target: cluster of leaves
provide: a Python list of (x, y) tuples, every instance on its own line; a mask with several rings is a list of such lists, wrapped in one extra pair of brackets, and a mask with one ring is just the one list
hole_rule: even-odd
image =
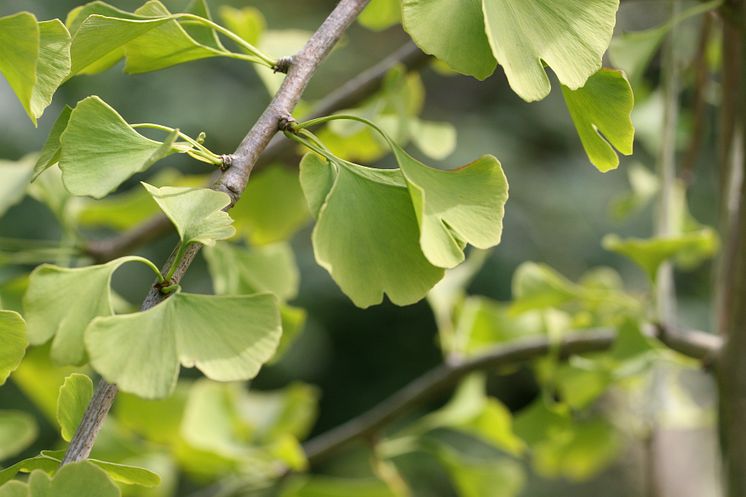
[[(606, 269), (590, 272), (575, 284), (542, 265), (526, 264), (515, 273), (513, 302), (504, 304), (465, 294), (464, 287), (479, 264), (464, 261), (468, 244), (485, 250), (500, 243), (508, 185), (499, 161), (488, 154), (460, 168), (442, 170), (425, 165), (402, 148), (410, 141), (431, 158), (443, 159), (454, 149), (455, 131), (447, 124), (422, 120), (423, 90), (419, 76), (394, 68), (377, 95), (345, 114), (296, 124), (287, 134), (312, 152), (302, 159), (299, 177), (277, 166), (255, 176), (232, 218), (224, 210), (230, 202), (228, 195), (200, 187), (206, 178), (162, 173), (140, 188), (109, 196), (127, 180), (173, 153), (185, 154), (213, 166), (223, 166), (222, 158), (204, 146), (204, 133), (194, 139), (169, 126), (130, 123), (96, 95), (60, 113), (39, 156), (0, 165), (0, 215), (27, 193), (48, 206), (69, 234), (94, 225), (126, 230), (161, 209), (173, 223), (181, 240), (172, 265), (163, 275), (150, 260), (129, 256), (99, 265), (72, 268), (64, 247), (46, 246), (27, 252), (25, 260), (0, 252), (12, 262), (58, 261), (40, 266), (15, 285), (26, 321), (16, 311), (0, 311), (0, 382), (15, 370), (14, 380), (61, 429), (61, 438), (69, 442), (92, 395), (91, 369), (129, 394), (122, 396), (91, 460), (59, 469), (62, 451), (47, 451), (0, 471), (0, 495), (39, 497), (43, 495), (115, 497), (121, 490), (111, 482), (157, 488), (147, 495), (172, 495), (177, 468), (199, 480), (212, 481), (233, 473), (240, 489), (263, 489), (290, 471), (302, 472), (308, 467), (300, 444), (314, 420), (317, 391), (300, 383), (272, 393), (248, 393), (240, 383), (178, 382), (180, 366), (197, 368), (210, 380), (229, 382), (252, 379), (263, 364), (278, 358), (304, 326), (305, 312), (288, 304), (298, 292), (298, 271), (286, 240), (314, 216), (313, 244), (316, 258), (354, 303), (364, 308), (381, 302), (385, 293), (394, 304), (407, 305), (430, 295), (446, 357), (460, 359), (527, 336), (544, 335), (557, 342), (565, 331), (609, 325), (621, 337), (609, 354), (561, 363), (555, 353), (532, 365), (545, 395), (515, 417), (486, 391), (484, 375), (469, 376), (448, 405), (382, 440), (376, 449), (373, 479), (349, 480), (297, 477), (283, 483), (282, 497), (322, 495), (406, 495), (396, 458), (418, 451), (437, 459), (461, 496), (486, 496), (497, 484), (508, 495), (519, 493), (524, 476), (520, 461), (528, 457), (541, 474), (580, 479), (593, 475), (614, 457), (617, 441), (612, 425), (587, 409), (611, 385), (634, 376), (645, 368), (656, 346), (640, 331), (647, 309), (622, 289), (618, 276)], [(418, 45), (454, 71), (484, 80), (500, 63), (513, 90), (526, 101), (542, 100), (552, 90), (545, 65), (556, 73), (567, 108), (590, 160), (602, 172), (618, 167), (619, 153), (631, 155), (634, 131), (630, 117), (634, 101), (626, 74), (600, 65), (611, 38), (619, 0), (387, 0), (373, 0), (360, 22), (378, 29), (400, 20)], [(276, 88), (275, 62), (263, 53), (306, 39), (307, 34), (272, 36), (256, 9), (221, 9), (225, 27), (214, 23), (204, 0), (196, 0), (185, 12), (172, 14), (157, 0), (150, 0), (131, 13), (97, 1), (75, 9), (65, 21), (40, 21), (27, 12), (0, 19), (0, 68), (34, 124), (50, 104), (57, 88), (73, 76), (102, 72), (124, 59), (126, 73), (143, 73), (209, 57), (227, 57), (256, 63), (271, 92)], [(689, 267), (714, 253), (718, 243), (712, 231), (692, 221), (682, 192), (676, 236), (644, 240), (608, 237), (603, 245), (634, 260), (653, 281), (661, 264), (670, 259)], [(167, 299), (152, 309), (133, 313), (110, 289), (113, 273), (127, 262), (141, 262), (153, 270)], [(203, 244), (216, 295), (189, 295), (170, 282), (183, 254), (191, 244)], [(36, 426), (24, 412), (0, 412), (0, 458), (16, 455), (35, 438)], [(633, 84), (668, 27), (643, 35), (626, 35), (637, 51), (619, 48), (618, 66), (629, 70)], [(628, 206), (644, 203), (654, 189), (637, 170)], [(390, 147), (397, 168), (378, 169), (355, 163), (378, 160)], [(145, 136), (136, 130), (151, 129), (167, 134), (159, 141)], [(19, 472), (31, 474), (26, 482), (10, 481)], [(238, 51), (227, 50), (219, 35), (231, 40)], [(308, 127), (329, 124), (314, 136)], [(22, 362), (28, 343), (36, 346)]]

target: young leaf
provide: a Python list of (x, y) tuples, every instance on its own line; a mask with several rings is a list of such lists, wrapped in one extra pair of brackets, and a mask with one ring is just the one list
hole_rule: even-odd
[(112, 108), (97, 96), (91, 96), (79, 102), (72, 112), (66, 129), (60, 138), (61, 150), (59, 165), (63, 173), (63, 180), (68, 190), (75, 195), (84, 195), (101, 198), (107, 195), (133, 174), (143, 171), (159, 160), (177, 151), (173, 146), (177, 134), (173, 133), (163, 142), (154, 141), (139, 134)]
[(28, 482), (31, 497), (45, 497), (49, 496), (60, 497), (120, 497), (120, 491), (103, 470), (98, 468), (90, 462), (84, 461), (63, 466), (52, 479), (42, 471), (33, 471), (30, 476)]
[(360, 307), (364, 308), (381, 302), (385, 292), (396, 305), (407, 305), (420, 300), (434, 284), (442, 278), (443, 270), (431, 264), (424, 255), (418, 241), (417, 217), (407, 190), (405, 179), (399, 171), (371, 169), (340, 161), (330, 164), (316, 155), (307, 154), (301, 162), (301, 183), (312, 212), (317, 212), (318, 218), (312, 237), (316, 259), (321, 266), (328, 270), (341, 289)]
[(631, 115), (634, 105), (634, 97), (629, 83), (622, 72), (608, 69), (601, 69), (587, 80), (585, 86), (576, 90), (571, 90), (562, 84), (562, 92), (570, 114), (590, 161), (603, 173), (618, 167), (620, 159), (614, 149), (625, 155), (631, 155), (633, 151), (634, 131)]
[(448, 171), (431, 168), (414, 159), (398, 146), (394, 145), (394, 154), (408, 185), (419, 224), (420, 245), (424, 254), (433, 265), (446, 268), (454, 267), (464, 260), (463, 246), (468, 242), (478, 248), (485, 249), (499, 244), (502, 232), (502, 219), (504, 215), (504, 206), (508, 197), (508, 184), (499, 162), (492, 156), (485, 156), (465, 166)]
[(555, 72), (561, 83), (573, 90), (582, 87), (590, 76), (600, 69), (602, 56), (610, 43), (615, 23), (619, 0), (483, 0), (486, 32), (495, 58), (503, 67), (511, 87), (520, 97), (527, 101), (542, 100), (550, 91), (550, 83), (544, 68), (544, 62)]
[(380, 31), (400, 22), (401, 16), (401, 6), (399, 0), (372, 0), (367, 7), (363, 10), (358, 18), (360, 24), (371, 30)]
[(254, 7), (245, 7), (238, 9), (225, 5), (220, 7), (219, 14), (224, 24), (232, 31), (251, 44), (257, 46), (262, 35), (266, 27), (266, 21), (260, 10)]
[(64, 25), (58, 20), (47, 21), (39, 23), (33, 15), (27, 12), (22, 12), (11, 16), (0, 18), (0, 70), (5, 76), (35, 126), (38, 119), (49, 105), (55, 92), (70, 71), (70, 35)]
[[(33, 416), (25, 412), (19, 411), (0, 411), (0, 460), (4, 460), (17, 454), (25, 449), (36, 439), (38, 432), (38, 428)], [(0, 484), (4, 482), (0, 479)]]
[(46, 264), (37, 267), (30, 275), (29, 286), (23, 302), (28, 322), (28, 331), (29, 341), (35, 345), (43, 344), (53, 337), (51, 355), (55, 362), (62, 364), (82, 364), (85, 360), (85, 353), (83, 341), (83, 332), (93, 318), (113, 314), (110, 284), (113, 273), (126, 262), (143, 260), (136, 257), (124, 257), (105, 264), (80, 268), (64, 268)]
[(72, 108), (66, 105), (55, 122), (34, 166), (33, 173), (31, 181), (35, 181), (42, 173), (59, 161), (61, 149), (60, 140), (62, 134), (66, 129), (72, 112)]
[[(125, 71), (131, 74), (141, 73), (163, 69), (175, 65), (191, 61), (227, 54), (226, 49), (220, 49), (197, 42), (177, 20), (170, 19), (130, 41), (125, 48), (126, 58)], [(145, 17), (168, 17), (172, 14), (157, 0), (150, 0), (134, 12), (138, 15)], [(199, 35), (204, 41), (204, 33), (199, 31)], [(216, 39), (211, 39), (211, 45), (216, 45)]]
[(203, 188), (166, 187), (158, 188), (148, 184), (142, 183), (145, 188), (172, 222), (178, 231), (182, 244), (200, 243), (207, 246), (213, 246), (219, 240), (223, 240), (231, 237), (236, 233), (232, 225), (233, 221), (227, 212), (222, 210), (230, 204), (230, 197), (225, 193)]
[(404, 28), (422, 50), (437, 57), (455, 71), (483, 80), (493, 73), (497, 64), (489, 44), (485, 29), (482, 0), (402, 0), (402, 23)]
[(0, 385), (4, 384), (11, 372), (15, 370), (20, 364), (24, 356), (28, 344), (26, 334), (26, 324), (21, 316), (17, 313), (12, 311), (0, 310)]
[(118, 385), (122, 390), (147, 398), (162, 398), (173, 392), (178, 376), (180, 364), (186, 367), (197, 367), (209, 378), (219, 381), (234, 381), (251, 379), (257, 374), (262, 364), (268, 361), (276, 350), (281, 334), (280, 317), (275, 297), (265, 294), (246, 296), (210, 296), (178, 293), (152, 309), (139, 313), (96, 318), (86, 330), (86, 344), (93, 367), (107, 380)]
[(87, 375), (75, 373), (66, 378), (64, 384), (60, 387), (57, 405), (57, 419), (61, 429), (61, 435), (64, 440), (69, 442), (74, 435), (82, 419), (88, 404), (93, 394), (93, 382)]
[(0, 218), (4, 215), (10, 207), (21, 201), (25, 194), (27, 186), (32, 175), (32, 171), (34, 156), (27, 156), (17, 161), (8, 161), (0, 160)]

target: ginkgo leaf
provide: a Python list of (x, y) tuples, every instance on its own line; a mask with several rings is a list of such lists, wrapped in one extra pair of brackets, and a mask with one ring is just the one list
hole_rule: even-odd
[(615, 149), (626, 156), (633, 153), (634, 131), (631, 115), (634, 105), (634, 97), (630, 84), (622, 72), (608, 69), (602, 69), (587, 80), (585, 86), (576, 90), (571, 90), (562, 84), (562, 92), (570, 114), (590, 161), (603, 173), (618, 167), (619, 159)]
[(222, 240), (232, 237), (235, 233), (235, 229), (232, 225), (233, 221), (227, 212), (222, 210), (230, 204), (230, 197), (225, 193), (203, 188), (168, 187), (158, 188), (148, 184), (142, 183), (146, 189), (175, 226), (183, 244), (198, 243), (208, 246), (213, 246), (217, 240)]
[(610, 43), (615, 24), (619, 0), (483, 0), (486, 32), (495, 57), (504, 70), (512, 89), (526, 101), (542, 100), (550, 91), (550, 82), (544, 68), (544, 62), (555, 72), (561, 83), (573, 90), (582, 87), (588, 78), (601, 68), (602, 57)]
[(28, 487), (26, 484), (19, 481), (11, 481), (0, 487), (0, 497), (28, 497)]
[[(34, 417), (30, 414), (22, 411), (8, 410), (0, 410), (0, 460), (4, 460), (17, 454), (27, 448), (36, 438), (38, 434), (38, 428)], [(4, 482), (0, 479), (0, 484)]]
[(464, 260), (464, 246), (467, 242), (478, 248), (484, 249), (500, 244), (504, 206), (508, 197), (508, 184), (500, 164), (494, 156), (485, 156), (465, 166), (449, 171), (431, 168), (413, 158), (397, 145), (392, 144), (395, 157), (407, 182), (419, 223), (420, 245), (424, 254), (433, 265), (446, 268), (454, 267)]
[(34, 166), (31, 182), (35, 180), (45, 171), (54, 165), (59, 161), (61, 149), (60, 140), (62, 134), (66, 129), (72, 112), (72, 108), (66, 105), (55, 122)]
[(117, 112), (97, 96), (91, 96), (79, 102), (71, 113), (67, 127), (60, 137), (61, 150), (59, 162), (66, 188), (73, 194), (102, 198), (115, 189), (124, 181), (135, 173), (143, 171), (159, 160), (178, 151), (173, 145), (177, 137), (176, 131), (172, 132), (164, 142), (155, 141), (143, 136), (133, 129)]
[(70, 35), (64, 25), (58, 20), (38, 22), (32, 13), (22, 12), (11, 16), (0, 18), (0, 69), (34, 124), (51, 102), (54, 93), (70, 72)]
[(341, 289), (361, 308), (381, 303), (385, 292), (396, 305), (407, 305), (422, 299), (430, 288), (442, 278), (444, 271), (428, 262), (419, 245), (417, 217), (402, 174), (394, 170), (375, 170), (341, 161), (332, 164), (313, 154), (307, 154), (301, 162), (301, 182), (312, 212), (317, 212), (318, 219), (312, 235), (315, 256), (318, 263), (328, 270)]
[(616, 235), (608, 235), (602, 240), (603, 247), (627, 257), (643, 269), (652, 282), (655, 282), (659, 267), (669, 259), (683, 258), (685, 267), (694, 267), (717, 252), (719, 244), (717, 235), (710, 227), (670, 237), (656, 237), (648, 239), (632, 238), (622, 239)]
[(257, 374), (261, 366), (271, 358), (277, 348), (281, 333), (280, 317), (276, 298), (268, 294), (245, 296), (212, 296), (177, 293), (152, 309), (139, 313), (96, 318), (86, 330), (86, 344), (93, 367), (108, 381), (117, 384), (120, 389), (147, 398), (160, 398), (168, 396), (176, 386), (180, 364), (186, 367), (198, 367), (208, 378), (219, 381), (235, 381), (251, 379)]
[(83, 418), (87, 406), (93, 394), (93, 382), (86, 374), (73, 373), (65, 379), (65, 383), (60, 387), (57, 405), (57, 420), (60, 426), (62, 438), (66, 441), (71, 441), (80, 422)]
[(266, 21), (260, 10), (255, 7), (249, 6), (243, 7), (239, 9), (226, 5), (219, 7), (219, 15), (225, 26), (248, 42), (256, 46), (266, 28)]
[[(217, 56), (224, 55), (226, 50), (203, 44), (195, 40), (180, 23), (172, 19), (167, 22), (160, 24), (154, 29), (144, 33), (128, 43), (125, 49), (126, 60), (125, 71), (134, 74), (158, 70), (182, 63)], [(171, 14), (159, 0), (149, 0), (146, 4), (136, 10), (135, 14), (145, 17), (169, 17)], [(199, 31), (198, 36), (204, 40), (205, 33)], [(211, 39), (213, 46), (217, 39)], [(211, 29), (207, 31), (214, 33)]]
[(457, 72), (473, 76), (481, 80), (486, 78), (494, 72), (497, 63), (491, 49), (486, 35), (481, 0), (402, 0), (402, 24), (418, 46), (424, 51), (435, 56)]
[(292, 299), (297, 295), (300, 277), (294, 255), (289, 245), (285, 244), (278, 244), (261, 247), (246, 248), (227, 243), (222, 243), (206, 249), (205, 253), (216, 294), (231, 294), (235, 295), (268, 292), (277, 296), (280, 300), (285, 301)]
[(359, 23), (369, 29), (377, 31), (383, 30), (399, 22), (401, 18), (401, 6), (399, 0), (372, 0), (367, 7), (363, 10), (358, 18)]
[(26, 334), (26, 324), (21, 316), (17, 313), (12, 311), (0, 310), (0, 385), (4, 384), (11, 372), (15, 370), (20, 364), (25, 354), (26, 348), (28, 344)]
[(117, 486), (112, 482), (104, 471), (88, 461), (69, 464), (63, 467), (51, 478), (43, 471), (33, 471), (28, 479), (29, 497), (120, 497), (121, 493)]
[(36, 345), (42, 344), (54, 337), (52, 341), (51, 356), (55, 362), (62, 364), (82, 364), (85, 360), (85, 353), (83, 341), (83, 332), (93, 318), (113, 314), (110, 284), (113, 273), (126, 262), (142, 262), (143, 259), (136, 257), (125, 257), (100, 265), (78, 268), (66, 268), (45, 264), (36, 268), (30, 275), (28, 289), (24, 297), (23, 303), (28, 325), (28, 335), (30, 343)]

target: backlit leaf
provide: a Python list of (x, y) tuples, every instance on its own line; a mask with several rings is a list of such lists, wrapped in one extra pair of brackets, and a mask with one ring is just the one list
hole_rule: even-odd
[(28, 333), (30, 344), (40, 345), (53, 338), (52, 342), (51, 355), (55, 362), (62, 364), (82, 364), (86, 358), (83, 341), (83, 331), (96, 316), (107, 316), (113, 314), (112, 300), (110, 284), (113, 273), (124, 263), (142, 260), (136, 257), (125, 257), (100, 265), (78, 268), (66, 268), (45, 264), (36, 268), (30, 276), (29, 287), (24, 299), (24, 307), (28, 324)]
[(34, 166), (33, 172), (32, 181), (36, 180), (42, 173), (59, 161), (61, 149), (60, 142), (61, 135), (65, 130), (69, 121), (72, 110), (70, 106), (65, 106), (55, 122)]
[(225, 193), (203, 188), (167, 187), (157, 188), (146, 183), (142, 183), (145, 188), (172, 222), (176, 228), (183, 244), (199, 243), (209, 246), (214, 246), (217, 240), (223, 240), (231, 237), (236, 233), (232, 225), (233, 221), (227, 212), (222, 210), (230, 204), (230, 197)]
[(277, 347), (281, 333), (280, 317), (276, 299), (270, 295), (236, 296), (212, 296), (177, 293), (152, 309), (139, 313), (104, 317), (94, 320), (86, 331), (86, 343), (93, 367), (109, 381), (118, 385), (122, 390), (147, 398), (162, 398), (173, 392), (178, 376), (180, 364), (186, 367), (197, 367), (209, 378), (219, 381), (235, 381), (253, 378), (263, 364), (271, 358)]
[(249, 6), (238, 9), (227, 5), (224, 5), (219, 8), (219, 14), (225, 26), (245, 40), (256, 47), (266, 27), (266, 21), (260, 10), (254, 7)]
[(64, 384), (60, 387), (57, 408), (57, 420), (60, 425), (62, 438), (66, 441), (71, 441), (82, 419), (88, 404), (93, 394), (93, 382), (87, 375), (75, 373), (66, 378)]
[(372, 0), (359, 16), (358, 21), (367, 28), (378, 31), (385, 29), (399, 22), (401, 18), (401, 6), (399, 0)]
[(629, 83), (622, 72), (606, 69), (602, 69), (589, 78), (584, 86), (576, 90), (571, 90), (562, 84), (562, 92), (569, 111), (589, 159), (600, 171), (605, 172), (618, 168), (619, 160), (615, 149), (625, 155), (631, 155), (633, 151), (634, 131), (631, 115), (634, 105), (634, 97)]
[(173, 146), (177, 134), (173, 133), (163, 142), (154, 141), (143, 136), (136, 131), (112, 108), (97, 96), (91, 96), (79, 102), (72, 112), (66, 129), (61, 136), (61, 153), (59, 163), (65, 185), (72, 194), (101, 198), (113, 191), (124, 181), (135, 173), (143, 171), (159, 160), (177, 151)]

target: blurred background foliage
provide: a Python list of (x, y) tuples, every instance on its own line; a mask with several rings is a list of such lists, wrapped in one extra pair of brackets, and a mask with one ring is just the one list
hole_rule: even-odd
[[(263, 209), (265, 225), (257, 225), (248, 214), (242, 225), (255, 245), (275, 241), (272, 231), (261, 231), (281, 219), (291, 238), (300, 276), (299, 290), (287, 293), (291, 305), (307, 310), (305, 328), (280, 361), (264, 369), (250, 390), (199, 382), (187, 395), (186, 388), (152, 412), (135, 398), (123, 396), (116, 407), (117, 427), (105, 431), (96, 456), (142, 464), (160, 473), (165, 483), (157, 490), (129, 489), (127, 495), (187, 495), (234, 467), (230, 457), (216, 458), (210, 451), (230, 454), (242, 430), (246, 440), (272, 441), (262, 449), (281, 451), (289, 465), (295, 448), (267, 434), (276, 429), (301, 437), (321, 433), (368, 409), (413, 378), (442, 362), (436, 320), (426, 301), (403, 309), (386, 303), (366, 310), (356, 309), (313, 259), (308, 215), (293, 184), (298, 158), (259, 168), (251, 179), (256, 188), (241, 201), (249, 208)], [(410, 126), (429, 126), (435, 138), (419, 150), (414, 142), (409, 147), (418, 158), (428, 153), (431, 163), (446, 168), (465, 163), (486, 152), (499, 157), (510, 183), (503, 242), (487, 255), (467, 293), (509, 302), (514, 271), (527, 260), (543, 263), (575, 282), (599, 265), (619, 272), (630, 294), (644, 304), (652, 298), (644, 272), (600, 244), (605, 234), (644, 237), (652, 235), (654, 179), (663, 104), (658, 90), (659, 64), (657, 57), (635, 85), (637, 142), (634, 157), (623, 158), (619, 169), (602, 175), (588, 163), (556, 86), (548, 99), (529, 106), (510, 91), (501, 69), (485, 82), (452, 74), (437, 65), (423, 68), (419, 76), (393, 71), (382, 91), (376, 115), (384, 125), (405, 111)], [(57, 112), (91, 94), (99, 95), (132, 122), (161, 122), (194, 136), (206, 131), (208, 148), (221, 154), (232, 151), (271, 98), (266, 83), (253, 67), (230, 60), (210, 59), (138, 76), (123, 76), (120, 66), (97, 76), (75, 78), (60, 89), (38, 130), (33, 127), (5, 81), (0, 79), (0, 159), (15, 161), (41, 148)], [(523, 461), (471, 468), (496, 478), (509, 496), (511, 480), (520, 495), (645, 495), (647, 454), (630, 417), (646, 409), (641, 398), (609, 392), (589, 410), (582, 429), (535, 450), (533, 471)], [(479, 452), (497, 450), (451, 430), (431, 415), (427, 442), (431, 450), (398, 456), (395, 462), (417, 496), (451, 496), (460, 484), (441, 471), (464, 463), (452, 453), (463, 449), (479, 459)], [(44, 350), (34, 350), (10, 383), (0, 390), (0, 408), (34, 412), (39, 434), (21, 455), (29, 456), (59, 444), (54, 412), (60, 375), (47, 370)], [(183, 157), (170, 158), (124, 184), (121, 191), (133, 199), (74, 206), (89, 238), (105, 238), (154, 212), (154, 205), (143, 210), (138, 181), (195, 183), (194, 179), (173, 178), (204, 173), (204, 167)], [(409, 40), (398, 25), (377, 32), (356, 24), (318, 72), (303, 99), (312, 103)], [(211, 0), (215, 14), (223, 7), (256, 7), (266, 19), (265, 44), (273, 55), (291, 54), (336, 3), (330, 0)], [(519, 412), (541, 396), (541, 365), (537, 376), (528, 367), (471, 379), (460, 387), (460, 396), (479, 398), (485, 388), (512, 412)], [(0, 219), (0, 244), (6, 239), (61, 240), (67, 235), (50, 208), (27, 196)], [(711, 328), (711, 264), (675, 274), (682, 327)], [(702, 224), (717, 225), (715, 141), (711, 131), (699, 156), (688, 195), (691, 214)], [(338, 153), (370, 164), (389, 165), (393, 162), (376, 141), (354, 129), (330, 128), (320, 134)], [(618, 20), (618, 33), (658, 26), (667, 19), (666, 1), (623, 1)], [(31, 269), (8, 244), (0, 250), (14, 255), (0, 265), (0, 285), (4, 307), (17, 309), (24, 276)], [(369, 453), (362, 443), (314, 468), (325, 475), (370, 476)], [(69, 0), (7, 0), (0, 5), (0, 16), (28, 9), (42, 19), (62, 17), (82, 2)], [(204, 431), (221, 413), (202, 412), (196, 407), (223, 402), (251, 416), (267, 418), (223, 433)], [(152, 278), (147, 269), (131, 268), (114, 276), (114, 289), (130, 306), (140, 302)], [(520, 418), (514, 429), (530, 438), (562, 421), (566, 413), (545, 412)], [(182, 284), (190, 292), (220, 291), (201, 255)], [(701, 18), (683, 23), (678, 54), (684, 62), (693, 60)], [(492, 300), (471, 299), (461, 313), (477, 312), (477, 319), (498, 320), (504, 311)], [(177, 238), (173, 233), (137, 251), (153, 261), (164, 261)], [(151, 443), (173, 442), (178, 425), (193, 438), (173, 443), (171, 455), (141, 449)], [(686, 89), (680, 132), (685, 150), (693, 116), (686, 113), (693, 93)], [(318, 480), (297, 496), (332, 495), (335, 483)], [(706, 391), (711, 386), (695, 374), (683, 373), (675, 379)], [(498, 439), (501, 453), (520, 452), (522, 441)], [(391, 495), (375, 484), (355, 490), (354, 495)], [(409, 421), (446, 403), (446, 394), (410, 416)], [(0, 432), (0, 462), (12, 452), (4, 435)], [(127, 445), (113, 435), (118, 429), (135, 436)], [(111, 2), (128, 11), (140, 6), (138, 1)], [(717, 82), (711, 83), (709, 104), (717, 104)], [(173, 11), (183, 8), (184, 0), (163, 1)], [(694, 77), (692, 66), (684, 64), (687, 83)], [(174, 461), (182, 465), (188, 476), (179, 478)], [(487, 495), (460, 487), (460, 495)], [(223, 259), (229, 255), (202, 251), (208, 257)], [(410, 137), (399, 127), (397, 137), (404, 142)], [(240, 224), (244, 209), (232, 212)], [(343, 486), (336, 495), (353, 495)], [(692, 416), (712, 421), (699, 411)], [(391, 469), (378, 467), (379, 477)]]

